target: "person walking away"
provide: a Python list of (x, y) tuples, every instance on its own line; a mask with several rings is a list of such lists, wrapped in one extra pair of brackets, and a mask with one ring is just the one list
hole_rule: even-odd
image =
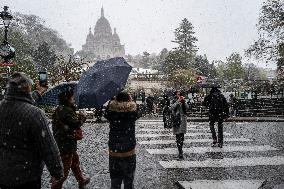
[(236, 116), (237, 106), (237, 101), (236, 97), (232, 94), (230, 94), (229, 102), (230, 110), (230, 116), (235, 117)]
[(176, 91), (175, 93), (177, 98), (176, 102), (173, 103), (171, 107), (172, 115), (173, 134), (176, 136), (176, 140), (178, 151), (178, 157), (179, 159), (183, 159), (183, 151), (182, 149), (184, 141), (184, 135), (186, 134), (187, 130), (187, 117), (186, 112), (187, 112), (189, 108), (187, 102), (186, 104), (185, 98), (181, 95), (180, 91)]
[(76, 114), (76, 111), (74, 95), (72, 90), (67, 90), (59, 94), (59, 99), (60, 105), (56, 109), (52, 117), (52, 126), (54, 137), (58, 145), (63, 164), (64, 170), (64, 175), (63, 179), (59, 182), (54, 182), (53, 178), (51, 179), (52, 185), (51, 189), (61, 189), (65, 180), (67, 179), (70, 169), (71, 169), (78, 183), (80, 189), (82, 189), (90, 182), (90, 178), (84, 177), (82, 171), (80, 167), (80, 163), (79, 156), (77, 152), (77, 140), (82, 139), (82, 134), (80, 128), (83, 124), (87, 118), (82, 114)]
[[(219, 89), (217, 87), (213, 87), (211, 90), (209, 95), (205, 97), (203, 104), (209, 108), (209, 122), (210, 128), (212, 135), (213, 140), (212, 147), (215, 147), (218, 143), (218, 147), (222, 148), (223, 146), (223, 125), (224, 119), (227, 119), (229, 114), (229, 107), (226, 99)], [(218, 124), (218, 138), (217, 138), (215, 129), (214, 127), (216, 121)]]
[(135, 91), (133, 94), (133, 100), (136, 104), (137, 98), (137, 93)]
[(149, 95), (146, 99), (147, 109), (148, 107), (148, 112), (151, 116), (153, 114), (154, 108), (154, 99), (149, 93)]
[(98, 123), (102, 123), (103, 111), (103, 106), (100, 107), (95, 109), (95, 113), (96, 121), (94, 122)]
[(125, 92), (121, 92), (116, 96), (115, 100), (110, 101), (105, 113), (105, 118), (110, 122), (109, 140), (108, 144), (109, 148), (109, 169), (111, 181), (111, 189), (120, 189), (123, 180), (124, 185), (124, 189), (133, 189), (135, 184), (133, 184), (136, 165), (136, 157), (135, 148), (136, 144), (135, 131), (135, 121), (139, 118), (138, 111), (136, 103), (132, 101), (130, 95)]
[(169, 97), (165, 94), (164, 94), (162, 103), (163, 107), (163, 113), (162, 111), (163, 117), (164, 126), (165, 130), (166, 128), (170, 128), (172, 127), (171, 120), (171, 114), (170, 105), (170, 101)]
[(145, 104), (145, 99), (146, 95), (144, 91), (142, 91), (141, 96), (142, 105), (143, 104)]
[(33, 105), (34, 101), (31, 95), (32, 91), (32, 81), (25, 73), (15, 73), (9, 78), (7, 91), (3, 99), (0, 103), (0, 189), (22, 189), (26, 188), (33, 189), (41, 189), (41, 180), (44, 164), (45, 164), (52, 177), (54, 177), (55, 181), (59, 181), (63, 176), (63, 168), (58, 148), (49, 128), (49, 123), (43, 111)]

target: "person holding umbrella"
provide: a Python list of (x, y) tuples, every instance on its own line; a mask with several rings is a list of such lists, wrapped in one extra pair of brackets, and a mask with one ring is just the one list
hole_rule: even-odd
[[(214, 147), (217, 145), (221, 148), (223, 147), (223, 121), (229, 117), (229, 107), (228, 103), (226, 99), (219, 89), (216, 87), (212, 87), (212, 88), (209, 95), (205, 97), (203, 104), (203, 105), (208, 107), (209, 109), (209, 124), (212, 135), (213, 142), (211, 146)], [(218, 124), (218, 140), (217, 138), (215, 129), (214, 127), (216, 121)]]
[(82, 134), (80, 128), (83, 124), (87, 118), (82, 114), (76, 114), (75, 110), (76, 110), (74, 97), (73, 90), (68, 90), (68, 89), (60, 93), (58, 97), (60, 105), (56, 109), (52, 117), (52, 124), (53, 134), (58, 146), (63, 164), (64, 170), (64, 177), (58, 183), (52, 178), (51, 180), (52, 184), (51, 189), (61, 189), (65, 180), (67, 179), (70, 169), (71, 169), (78, 183), (80, 189), (84, 188), (90, 181), (90, 178), (85, 178), (81, 170), (80, 165), (79, 156), (77, 152), (77, 140), (82, 140)]
[(120, 189), (123, 180), (125, 189), (133, 189), (134, 187), (133, 180), (134, 182), (134, 175), (136, 167), (136, 159), (135, 148), (136, 144), (135, 133), (135, 121), (139, 118), (138, 114), (137, 103), (133, 102), (129, 94), (125, 92), (121, 92), (116, 95), (115, 99), (110, 101), (105, 113), (105, 118), (110, 122), (109, 141), (108, 143), (109, 147), (109, 167), (111, 182), (111, 189)]

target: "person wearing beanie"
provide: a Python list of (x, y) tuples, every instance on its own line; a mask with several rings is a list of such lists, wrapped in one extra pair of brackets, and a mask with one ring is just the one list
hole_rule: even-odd
[(32, 81), (25, 73), (14, 73), (9, 79), (6, 93), (3, 100), (0, 103), (0, 189), (20, 189), (24, 188), (35, 189), (41, 189), (41, 178), (43, 171), (44, 164), (46, 165), (49, 172), (58, 182), (63, 176), (63, 168), (58, 148), (49, 128), (49, 123), (43, 111), (33, 105), (34, 101), (31, 94), (32, 92)]
[(52, 124), (53, 134), (58, 145), (63, 164), (64, 168), (64, 177), (60, 182), (56, 182), (52, 177), (51, 182), (52, 184), (51, 189), (61, 189), (63, 186), (63, 184), (67, 178), (70, 170), (71, 169), (78, 183), (80, 189), (82, 189), (90, 182), (90, 178), (84, 177), (82, 171), (80, 167), (80, 163), (79, 156), (77, 152), (77, 142), (78, 138), (75, 137), (75, 130), (79, 129), (83, 125), (86, 120), (85, 116), (81, 114), (76, 114), (76, 109), (74, 95), (72, 89), (66, 89), (66, 91), (61, 92), (58, 97), (60, 104), (56, 109), (52, 117)]

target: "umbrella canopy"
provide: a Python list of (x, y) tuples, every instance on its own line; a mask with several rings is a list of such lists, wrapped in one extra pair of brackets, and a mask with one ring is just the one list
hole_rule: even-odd
[(116, 57), (118, 58), (114, 58), (107, 60), (103, 61), (99, 61), (92, 67), (90, 69), (83, 73), (79, 81), (77, 88), (76, 98), (77, 104), (79, 108), (89, 108), (100, 107), (109, 100), (120, 92), (124, 87), (126, 83), (132, 68), (125, 60), (125, 59), (121, 57)]
[(74, 81), (70, 82), (65, 82), (61, 83), (58, 85), (51, 88), (44, 93), (41, 100), (37, 103), (39, 104), (43, 104), (53, 106), (59, 105), (58, 95), (63, 92), (67, 91), (68, 90), (73, 90), (75, 91), (78, 82)]
[(215, 83), (199, 83), (194, 85), (193, 84), (193, 88), (213, 88), (214, 87), (221, 88), (221, 86), (219, 84)]

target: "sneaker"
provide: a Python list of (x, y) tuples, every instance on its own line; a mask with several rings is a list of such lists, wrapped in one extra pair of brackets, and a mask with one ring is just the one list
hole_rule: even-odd
[(90, 183), (90, 178), (88, 177), (86, 178), (85, 178), (83, 182), (79, 184), (79, 189), (84, 189), (86, 185)]

